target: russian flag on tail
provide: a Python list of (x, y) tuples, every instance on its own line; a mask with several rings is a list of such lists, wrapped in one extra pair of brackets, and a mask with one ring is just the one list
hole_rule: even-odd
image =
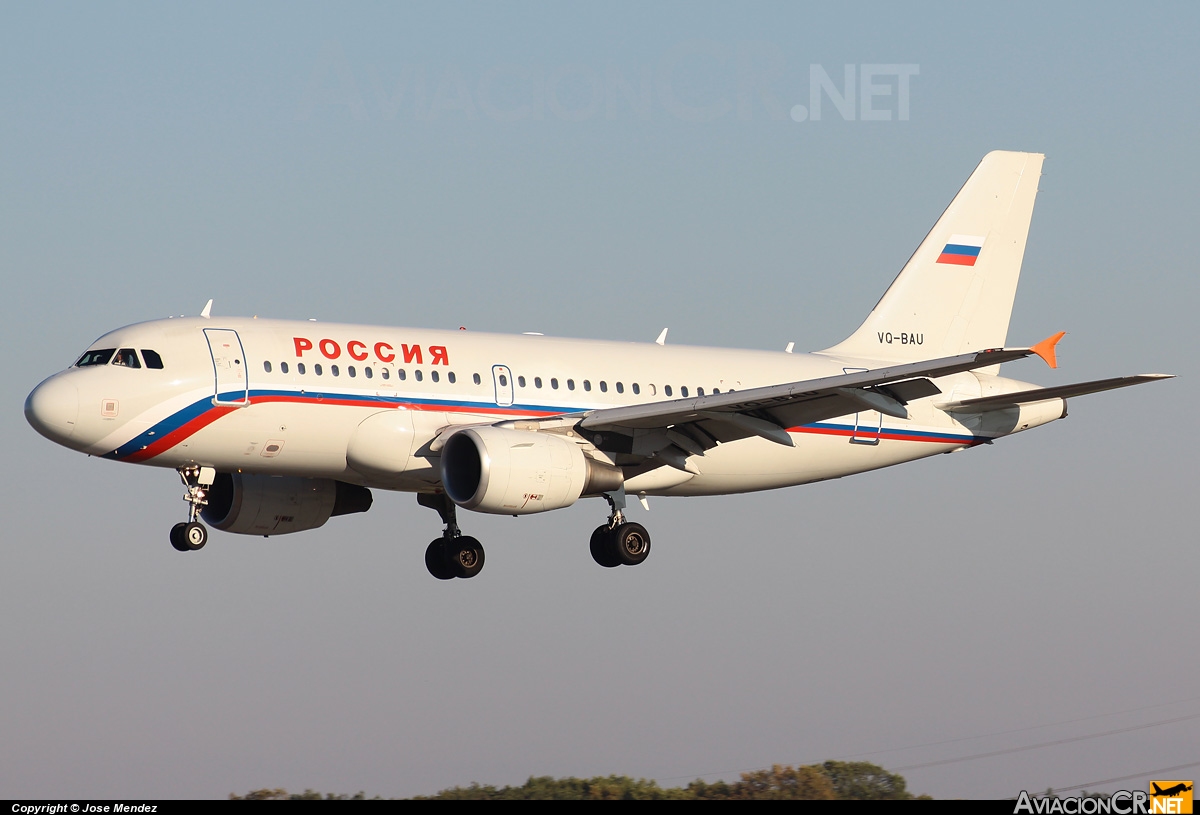
[(984, 242), (984, 237), (980, 236), (960, 235), (956, 234), (951, 236), (938, 258), (936, 263), (970, 266), (974, 266)]

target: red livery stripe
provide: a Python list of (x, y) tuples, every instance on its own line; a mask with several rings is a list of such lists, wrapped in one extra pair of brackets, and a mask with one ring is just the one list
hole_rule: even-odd
[(160, 437), (154, 442), (126, 457), (124, 461), (137, 463), (151, 458), (169, 449), (226, 414), (238, 408), (230, 406), (216, 406), (182, 425), (178, 428)]
[(938, 263), (969, 266), (974, 266), (977, 259), (977, 256), (957, 254), (942, 253), (936, 261)]

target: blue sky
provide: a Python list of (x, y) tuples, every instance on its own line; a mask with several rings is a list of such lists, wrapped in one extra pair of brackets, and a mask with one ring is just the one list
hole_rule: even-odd
[[(1200, 293), (1187, 243), (1196, 209), (1200, 14), (1192, 4), (963, 8), (961, 4), (806, 6), (795, 4), (437, 4), (8, 5), (0, 6), (0, 273), (6, 285), (4, 546), (0, 548), (0, 792), (13, 797), (217, 796), (267, 786), (412, 796), (462, 782), (519, 783), (529, 775), (633, 774), (669, 783), (901, 747), (869, 758), (899, 768), (1200, 713), (1194, 693), (1195, 439), (1182, 408), (1197, 401), (1191, 340)], [(1160, 370), (1179, 380), (1072, 401), (1070, 419), (985, 449), (822, 485), (752, 496), (655, 501), (647, 516), (655, 553), (636, 571), (595, 568), (584, 542), (605, 511), (592, 501), (541, 518), (468, 518), (489, 552), (481, 579), (444, 585), (426, 575), (420, 554), (441, 526), (408, 495), (379, 495), (373, 510), (288, 539), (256, 540), (216, 534), (202, 556), (179, 558), (165, 536), (184, 511), (174, 473), (87, 459), (41, 440), (20, 416), (25, 394), (111, 327), (213, 306), (216, 313), (649, 340), (669, 325), (671, 342), (756, 348), (825, 348), (856, 327), (984, 153), (997, 148), (1047, 153), (1009, 340), (1018, 345), (1067, 329), (1056, 373), (1022, 362), (1005, 373), (1046, 384)], [(1200, 761), (1186, 721), (1052, 747), (905, 771), (913, 789), (939, 796), (1007, 796)], [(821, 74), (843, 91), (849, 65), (858, 103), (842, 111), (825, 95), (820, 120), (791, 118)], [(901, 118), (900, 75), (908, 77), (908, 117)], [(864, 73), (881, 86), (862, 104)]]

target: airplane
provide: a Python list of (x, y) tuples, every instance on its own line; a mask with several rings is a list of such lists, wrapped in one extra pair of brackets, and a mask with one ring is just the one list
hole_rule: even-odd
[(301, 321), (213, 317), (211, 299), (198, 317), (160, 319), (119, 328), (94, 341), (71, 367), (39, 383), (24, 402), (26, 419), (42, 436), (90, 456), (174, 469), (185, 487), (189, 519), (172, 527), (170, 541), (179, 552), (200, 550), (210, 537), (202, 520), (224, 532), (270, 536), (318, 528), (332, 517), (370, 509), (373, 489), (414, 492), (420, 505), (438, 511), (445, 529), (426, 549), (426, 567), (436, 579), (472, 578), (484, 567), (484, 546), (459, 530), (457, 509), (518, 516), (566, 508), (582, 497), (604, 498), (610, 513), (589, 539), (592, 558), (603, 567), (641, 564), (650, 553), (650, 533), (625, 515), (628, 497), (719, 495), (773, 489), (817, 482), (974, 447), (1065, 417), (1068, 398), (1170, 377), (1146, 374), (1043, 387), (999, 376), (999, 365), (1035, 355), (1055, 369), (1059, 333), (1029, 347), (1004, 346), (1044, 155), (998, 150), (985, 156), (856, 332), (832, 347), (810, 354), (668, 345), (665, 329), (655, 342), (634, 343)]
[(1164, 790), (1159, 787), (1156, 783), (1152, 782), (1151, 783), (1155, 791), (1151, 793), (1152, 798), (1161, 796), (1170, 797), (1177, 796), (1183, 792), (1189, 791), (1193, 790), (1193, 786), (1182, 782), (1176, 784)]

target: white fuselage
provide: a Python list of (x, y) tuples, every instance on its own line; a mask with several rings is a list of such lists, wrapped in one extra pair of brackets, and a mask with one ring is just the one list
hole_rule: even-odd
[[(199, 465), (227, 472), (326, 478), (383, 489), (427, 491), (439, 488), (438, 456), (428, 446), (445, 428), (670, 400), (837, 375), (850, 370), (881, 367), (878, 361), (806, 354), (599, 341), (280, 320), (176, 318), (133, 325), (105, 334), (90, 348), (150, 350), (163, 360), (161, 368), (101, 364), (71, 368), (48, 379), (29, 397), (32, 405), (41, 397), (38, 430), (61, 444), (91, 455), (170, 468)], [(934, 380), (942, 394), (910, 402), (908, 420), (868, 411), (788, 429), (794, 447), (754, 437), (719, 445), (694, 458), (696, 473), (664, 465), (627, 480), (626, 491), (666, 495), (724, 494), (776, 488), (835, 478), (970, 446), (1062, 416), (1062, 400), (983, 414), (954, 414), (938, 409), (935, 404), (1032, 387), (980, 373), (962, 373)], [(405, 410), (394, 450), (374, 457), (371, 451), (348, 455), (357, 428), (371, 415)]]

